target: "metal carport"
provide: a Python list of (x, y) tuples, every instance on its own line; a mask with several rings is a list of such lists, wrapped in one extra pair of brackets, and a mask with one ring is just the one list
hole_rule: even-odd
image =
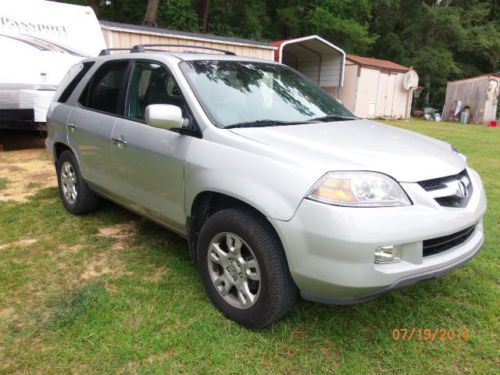
[(345, 52), (340, 48), (317, 35), (311, 35), (309, 36), (272, 42), (273, 45), (277, 47), (275, 51), (275, 61), (285, 64), (297, 70), (315, 82), (327, 92), (334, 97), (339, 98), (343, 84), (345, 57)]

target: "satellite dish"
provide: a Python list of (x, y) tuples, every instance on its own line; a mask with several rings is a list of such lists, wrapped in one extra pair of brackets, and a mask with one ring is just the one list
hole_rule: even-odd
[(406, 90), (410, 90), (415, 89), (418, 87), (419, 78), (417, 73), (412, 69), (410, 69), (404, 76), (403, 85)]

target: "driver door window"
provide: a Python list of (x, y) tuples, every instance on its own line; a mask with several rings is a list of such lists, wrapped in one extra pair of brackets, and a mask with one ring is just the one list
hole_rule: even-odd
[(163, 66), (160, 63), (140, 61), (135, 63), (130, 81), (128, 99), (126, 107), (126, 116), (144, 122), (146, 106), (153, 104), (168, 104), (178, 106), (182, 109), (183, 115), (185, 115), (185, 105), (179, 89), (171, 73)]

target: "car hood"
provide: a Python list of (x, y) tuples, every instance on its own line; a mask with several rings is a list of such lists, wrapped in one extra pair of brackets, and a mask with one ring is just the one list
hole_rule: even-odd
[(355, 120), (297, 125), (230, 129), (232, 132), (264, 145), (274, 154), (289, 158), (296, 163), (325, 172), (335, 170), (365, 170), (381, 172), (389, 175), (401, 182), (413, 182), (457, 174), (466, 167), (465, 159), (452, 150), (448, 143), (416, 133), (402, 129), (367, 120)]

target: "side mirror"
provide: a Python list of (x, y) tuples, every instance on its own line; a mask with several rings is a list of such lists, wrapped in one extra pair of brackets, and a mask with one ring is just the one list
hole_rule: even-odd
[(151, 104), (146, 107), (145, 114), (145, 120), (147, 124), (151, 126), (156, 128), (160, 128), (169, 130), (182, 128), (184, 120), (183, 120), (181, 108), (177, 106), (165, 104)]

